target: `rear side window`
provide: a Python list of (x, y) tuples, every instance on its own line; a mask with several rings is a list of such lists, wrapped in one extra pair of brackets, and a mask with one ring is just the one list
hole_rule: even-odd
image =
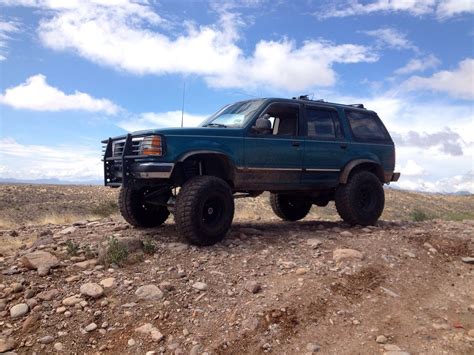
[(359, 141), (370, 141), (389, 142), (390, 140), (388, 133), (381, 122), (379, 118), (374, 113), (357, 111), (346, 110), (345, 112), (347, 117), (353, 134), (355, 139)]
[(342, 137), (341, 127), (337, 113), (329, 110), (308, 107), (306, 108), (307, 128), (307, 133), (308, 137), (312, 137), (320, 139), (329, 140), (333, 140)]

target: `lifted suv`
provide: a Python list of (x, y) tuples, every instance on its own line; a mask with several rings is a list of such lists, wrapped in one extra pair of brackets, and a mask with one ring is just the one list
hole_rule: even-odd
[(338, 213), (350, 225), (371, 225), (377, 221), (384, 209), (384, 195), (383, 184), (398, 180), (400, 173), (394, 173), (395, 159), (395, 147), (390, 135), (375, 112), (366, 109), (361, 105), (346, 105), (310, 100), (303, 96), (296, 99), (260, 99), (238, 102), (224, 107), (196, 128), (161, 129), (137, 132), (105, 140), (104, 164), (105, 186), (120, 187), (119, 205), (122, 216), (133, 226), (146, 228), (162, 225), (173, 211), (178, 232), (195, 245), (211, 245), (223, 239), (230, 228), (234, 214), (234, 197), (254, 197), (265, 191), (270, 191), (270, 204), (276, 215), (286, 221), (296, 221), (305, 217), (313, 205), (324, 206), (334, 199)]

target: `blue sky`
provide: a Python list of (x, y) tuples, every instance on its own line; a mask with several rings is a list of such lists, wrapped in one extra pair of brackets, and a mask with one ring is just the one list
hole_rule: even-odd
[(226, 103), (259, 96), (290, 97), (304, 93), (330, 101), (349, 103), (360, 102), (379, 113), (389, 129), (397, 145), (397, 167), (403, 174), (397, 187), (439, 192), (474, 191), (474, 73), (474, 9), (471, 0), (453, 0), (291, 1), (242, 0), (232, 1), (32, 0), (0, 0), (0, 178), (32, 179), (57, 178), (68, 181), (100, 180), (101, 176), (100, 140), (130, 130), (179, 125), (183, 85), (186, 84), (185, 125), (195, 125)]

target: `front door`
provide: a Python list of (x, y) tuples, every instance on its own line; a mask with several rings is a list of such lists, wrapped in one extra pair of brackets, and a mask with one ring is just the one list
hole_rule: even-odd
[(245, 178), (246, 182), (254, 187), (262, 186), (266, 189), (283, 190), (300, 183), (303, 160), (304, 140), (300, 133), (300, 105), (289, 103), (274, 103), (269, 105), (262, 114), (272, 123), (267, 132), (258, 132), (252, 129), (247, 134), (244, 139)]

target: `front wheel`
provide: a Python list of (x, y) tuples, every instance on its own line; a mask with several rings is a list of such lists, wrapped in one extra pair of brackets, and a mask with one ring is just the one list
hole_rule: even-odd
[(286, 194), (270, 193), (270, 202), (272, 209), (277, 216), (284, 220), (289, 221), (296, 221), (304, 218), (309, 212), (312, 206), (312, 202), (306, 198), (302, 196), (294, 196)]
[(175, 220), (178, 233), (182, 235), (192, 244), (203, 246), (212, 245), (220, 241), (224, 238), (231, 226), (234, 214), (234, 202), (232, 190), (226, 182), (219, 178), (211, 176), (196, 176), (187, 181), (182, 187), (176, 199), (175, 208)]
[[(145, 196), (153, 191), (147, 188), (138, 189), (127, 187), (122, 187), (119, 196), (119, 208), (122, 216), (128, 223), (135, 227), (148, 228), (156, 227), (164, 223), (170, 214), (167, 207), (151, 204), (145, 201)], [(171, 194), (171, 191), (165, 192), (166, 196), (163, 196), (163, 200), (167, 200)]]
[(336, 209), (343, 220), (352, 225), (360, 225), (365, 226), (375, 224), (382, 213), (384, 208), (384, 191), (381, 183), (377, 176), (367, 171), (361, 171), (353, 174), (350, 178), (347, 184), (339, 186), (336, 191), (335, 198)]

